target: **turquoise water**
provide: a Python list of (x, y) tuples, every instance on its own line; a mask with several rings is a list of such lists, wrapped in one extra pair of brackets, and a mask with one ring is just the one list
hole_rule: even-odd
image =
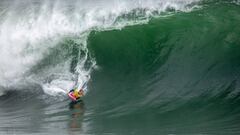
[[(1, 22), (2, 33), (7, 29), (15, 27), (17, 31), (7, 33), (11, 38), (0, 35), (1, 45), (0, 52), (3, 57), (0, 62), (5, 66), (1, 67), (1, 89), (3, 93), (0, 97), (0, 134), (86, 134), (141, 135), (172, 134), (181, 135), (190, 134), (223, 135), (240, 134), (240, 114), (239, 99), (240, 81), (240, 14), (239, 1), (194, 1), (188, 2), (178, 1), (175, 7), (164, 9), (162, 5), (166, 5), (167, 1), (151, 1), (142, 4), (147, 6), (132, 5), (130, 1), (129, 6), (104, 1), (98, 3), (84, 2), (79, 2), (84, 8), (79, 9), (70, 4), (59, 1), (46, 4), (38, 9), (38, 2), (30, 4), (31, 11), (39, 11), (26, 16), (23, 15), (16, 19), (19, 24), (15, 25), (12, 21), (10, 10), (3, 7), (10, 7), (8, 2), (2, 2), (1, 16), (5, 17), (6, 21)], [(85, 75), (91, 76), (83, 102), (72, 105), (66, 95), (68, 90), (77, 79), (78, 84), (86, 80)], [(114, 4), (127, 6), (128, 10), (119, 9), (113, 13), (107, 14), (111, 8), (117, 9)], [(8, 52), (8, 48), (14, 41), (18, 41), (12, 53)], [(29, 23), (20, 23), (19, 19), (32, 21), (30, 28), (26, 27)], [(23, 73), (12, 67), (11, 61), (16, 64)], [(49, 16), (44, 13), (54, 7)], [(53, 17), (57, 17), (61, 21), (56, 23)], [(20, 34), (26, 32), (32, 33), (24, 36)], [(96, 19), (90, 15), (98, 14)], [(32, 15), (38, 19), (31, 20)], [(100, 10), (104, 6), (107, 10)], [(81, 12), (88, 12), (82, 16)], [(26, 3), (17, 3), (18, 6)], [(89, 5), (93, 7), (86, 10)], [(122, 11), (118, 15), (117, 11)]]

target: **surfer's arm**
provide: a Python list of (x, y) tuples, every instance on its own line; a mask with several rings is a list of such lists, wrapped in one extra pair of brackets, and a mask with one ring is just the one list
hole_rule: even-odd
[(84, 92), (81, 88), (78, 93), (80, 97), (84, 96)]

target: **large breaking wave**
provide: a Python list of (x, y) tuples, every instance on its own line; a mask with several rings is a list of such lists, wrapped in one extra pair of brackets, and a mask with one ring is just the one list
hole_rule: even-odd
[[(0, 25), (1, 31), (0, 35), (1, 47), (0, 51), (2, 57), (0, 61), (1, 67), (0, 73), (1, 89), (14, 89), (22, 87), (27, 87), (28, 83), (34, 83), (42, 85), (43, 88), (50, 89), (46, 92), (51, 92), (50, 88), (61, 91), (64, 89), (68, 89), (74, 85), (74, 80), (78, 80), (79, 83), (86, 81), (85, 75), (89, 74), (90, 70), (95, 65), (94, 58), (90, 58), (88, 54), (88, 49), (86, 48), (88, 35), (91, 30), (119, 29), (127, 25), (139, 24), (147, 21), (152, 16), (160, 13), (169, 9), (185, 11), (190, 10), (194, 5), (189, 6), (192, 2), (196, 2), (196, 0), (190, 0), (186, 1), (180, 0), (162, 1), (142, 1), (138, 0), (128, 1), (71, 1), (66, 2), (60, 0), (48, 1), (16, 1), (2, 1), (0, 11), (1, 18)], [(52, 58), (56, 56), (56, 60)], [(88, 66), (86, 67), (86, 62)]]
[[(0, 1), (0, 55), (0, 94), (4, 94), (0, 98), (0, 134), (11, 131), (15, 133), (54, 133), (59, 130), (63, 134), (68, 134), (68, 130), (74, 130), (73, 133), (92, 134), (223, 134), (239, 134), (240, 112), (239, 104), (240, 100), (240, 65), (239, 61), (240, 57), (239, 1), (210, 0), (212, 1), (161, 0), (103, 1), (63, 1), (59, 0), (51, 1), (30, 1), (25, 2), (17, 0), (13, 1)], [(65, 93), (75, 85), (81, 86), (87, 80), (89, 92), (82, 103), (75, 106), (70, 104)], [(60, 97), (53, 96), (65, 95)]]

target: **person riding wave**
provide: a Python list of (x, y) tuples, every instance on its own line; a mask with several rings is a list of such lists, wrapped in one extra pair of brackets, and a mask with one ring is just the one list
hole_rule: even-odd
[[(85, 91), (84, 90), (86, 89), (87, 85), (87, 81), (85, 81), (81, 87), (78, 86), (73, 89), (72, 89), (68, 92), (68, 96), (73, 100), (71, 101), (79, 101), (81, 97), (83, 97), (85, 93), (84, 94)], [(88, 75), (86, 75), (87, 80), (91, 79), (90, 78), (90, 76)]]
[(74, 101), (76, 101), (80, 99), (80, 98), (84, 96), (84, 92), (82, 88), (79, 90), (76, 88), (71, 90), (70, 90), (68, 94), (69, 97)]

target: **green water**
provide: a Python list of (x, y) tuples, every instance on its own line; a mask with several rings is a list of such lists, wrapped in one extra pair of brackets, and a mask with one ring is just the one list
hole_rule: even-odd
[[(134, 25), (112, 30), (101, 30), (97, 29), (91, 30), (86, 43), (86, 48), (81, 36), (77, 34), (66, 34), (60, 39), (58, 44), (50, 47), (43, 54), (42, 58), (27, 71), (27, 77), (37, 76), (41, 82), (35, 82), (30, 85), (18, 87), (7, 87), (6, 95), (0, 96), (0, 134), (62, 134), (105, 135), (163, 135), (167, 134), (182, 135), (203, 135), (236, 135), (240, 134), (240, 48), (240, 7), (238, 1), (231, 2), (227, 1), (204, 1), (197, 4), (199, 7), (187, 12), (169, 10), (165, 16), (151, 17), (149, 22), (145, 24)], [(88, 84), (88, 91), (82, 102), (77, 104), (70, 104), (66, 94), (47, 95), (41, 83), (46, 83), (63, 76), (68, 79), (79, 73), (76, 70), (80, 64), (81, 69), (89, 69), (92, 65), (92, 61), (96, 61), (96, 66), (90, 72), (91, 78)], [(82, 68), (80, 63), (86, 55), (88, 56)], [(55, 83), (64, 83), (57, 80)], [(45, 78), (45, 74), (50, 75)]]
[(239, 25), (240, 19), (240, 9), (238, 5), (222, 3), (215, 3), (210, 5), (204, 5), (202, 9), (187, 13), (178, 13), (168, 17), (163, 17), (152, 19), (147, 25), (132, 26), (119, 30), (100, 32), (92, 32), (88, 41), (88, 45), (100, 68), (93, 73), (92, 91), (89, 94), (89, 99), (95, 99), (89, 103), (97, 110), (96, 123), (96, 128), (99, 132), (104, 129), (113, 133), (118, 132), (122, 134), (219, 134), (239, 134), (238, 126), (240, 121), (239, 116), (239, 100), (240, 38), (240, 29)]

